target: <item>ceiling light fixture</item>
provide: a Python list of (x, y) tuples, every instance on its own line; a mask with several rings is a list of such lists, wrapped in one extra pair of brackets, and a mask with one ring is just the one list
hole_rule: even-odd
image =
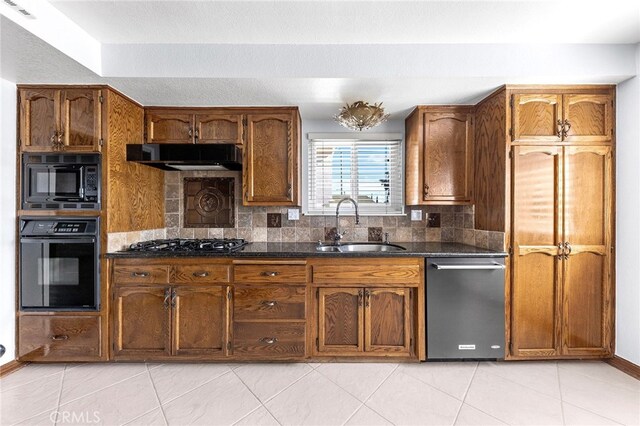
[(385, 113), (381, 103), (371, 105), (363, 101), (357, 101), (350, 105), (346, 104), (334, 118), (339, 124), (347, 128), (360, 131), (374, 127), (387, 120), (390, 115)]

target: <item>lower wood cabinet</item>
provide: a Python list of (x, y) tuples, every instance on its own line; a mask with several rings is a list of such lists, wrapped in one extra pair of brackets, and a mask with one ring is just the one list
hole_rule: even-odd
[(328, 357), (390, 357), (408, 360), (424, 359), (424, 301), (423, 259), (270, 259), (237, 259), (171, 258), (136, 259), (112, 259), (111, 278), (112, 307), (111, 312), (112, 342), (111, 353), (113, 360), (271, 360), (290, 361)]
[(230, 290), (228, 286), (172, 286), (160, 287), (126, 286), (115, 289), (114, 306), (114, 337), (113, 354), (115, 359), (145, 359), (169, 356), (206, 357), (226, 356), (228, 349), (228, 302)]
[(102, 337), (101, 317), (97, 315), (84, 315), (62, 314), (49, 315), (31, 314), (21, 314), (18, 319), (18, 346), (17, 360), (22, 361), (106, 361), (106, 355), (102, 349)]
[(411, 315), (413, 311), (411, 307), (412, 289), (408, 288), (318, 288), (318, 352), (330, 355), (360, 354), (394, 356), (394, 355), (407, 356), (411, 353), (412, 345)]

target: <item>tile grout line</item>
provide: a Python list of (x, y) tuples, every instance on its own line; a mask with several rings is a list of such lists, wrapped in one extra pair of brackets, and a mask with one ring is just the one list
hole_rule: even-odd
[[(249, 387), (235, 371), (236, 370), (232, 370), (232, 372), (245, 387), (256, 399), (260, 405), (236, 421), (234, 425), (251, 414), (257, 410), (261, 407), (264, 407), (265, 409), (280, 426), (283, 426), (280, 422), (266, 406), (261, 400)], [(311, 372), (308, 372), (300, 378), (293, 383), (295, 383), (303, 377)], [(272, 399), (280, 393), (280, 392), (267, 400), (268, 401)]]
[(59, 424), (58, 423), (59, 412), (62, 393), (65, 378), (68, 365), (69, 364), (65, 364), (65, 366), (63, 370), (58, 395), (57, 406), (56, 404), (55, 418), (54, 416), (55, 421), (51, 422), (55, 425)]
[(461, 401), (461, 404), (457, 411), (456, 415), (452, 424), (455, 425), (458, 419), (460, 413), (465, 403), (466, 398), (469, 391), (474, 378), (479, 367), (479, 362), (476, 362), (476, 363), (475, 367), (468, 384), (467, 385)]
[[(493, 377), (496, 377), (507, 381), (513, 384), (526, 388), (527, 390), (535, 392), (536, 394), (544, 396), (548, 398), (555, 399), (560, 399), (555, 397), (548, 394), (542, 392), (534, 388), (522, 383), (518, 382), (507, 377), (502, 376), (498, 374), (496, 374), (490, 371), (485, 371), (485, 373)], [(515, 362), (519, 362), (521, 361), (517, 361)], [(546, 362), (548, 361), (543, 361)]]
[(566, 425), (566, 423), (563, 397), (562, 393), (562, 389), (560, 381), (560, 368), (557, 361), (555, 363), (556, 367), (557, 381), (559, 394), (560, 396), (560, 402), (562, 421), (563, 425)]
[[(598, 377), (585, 373), (578, 371), (573, 371), (571, 372), (598, 382), (607, 384), (614, 387), (622, 389), (629, 390), (626, 386), (612, 381), (604, 380)], [(580, 362), (586, 362), (596, 364), (601, 363), (607, 365), (603, 360), (598, 362), (594, 361), (577, 361)], [(559, 362), (557, 362), (558, 368), (569, 371), (567, 368), (561, 367)], [(570, 362), (576, 362), (576, 360), (567, 360)], [(613, 367), (610, 367), (615, 371), (619, 371)], [(625, 373), (625, 377), (627, 377)]]
[[(272, 396), (265, 400), (265, 404), (269, 402), (273, 399), (289, 388), (308, 375), (315, 371), (316, 370), (311, 367), (312, 369), (304, 374), (300, 377)], [(242, 379), (240, 379), (243, 383)]]
[[(228, 374), (233, 371), (229, 366), (229, 370), (222, 373), (202, 383), (195, 387), (188, 390), (183, 393), (176, 396), (168, 399), (163, 403), (161, 403), (161, 406), (169, 403), (205, 385), (223, 376)], [(228, 368), (228, 364), (223, 364), (226, 365)], [(149, 373), (150, 375), (150, 371), (149, 369)], [(171, 364), (166, 364), (169, 365)], [(153, 378), (152, 381), (153, 383)]]
[[(493, 415), (486, 412), (478, 407), (471, 404), (467, 404), (471, 407), (492, 418), (503, 424), (508, 425), (508, 423), (498, 418)], [(463, 404), (466, 404), (466, 399), (469, 390), (479, 368), (480, 364), (480, 362), (477, 363), (476, 370), (475, 370), (466, 393), (463, 399)], [(501, 376), (494, 375), (494, 376), (502, 378)], [(516, 381), (511, 383), (516, 383), (517, 385)], [(456, 417), (456, 422), (457, 420), (457, 415)], [(529, 389), (528, 386), (527, 389)]]
[[(58, 374), (62, 375), (60, 382), (57, 401), (56, 405), (53, 409), (57, 413), (59, 408), (59, 404), (62, 387), (62, 382), (64, 378), (64, 373), (66, 366), (66, 364), (62, 371), (42, 377), (42, 379), (48, 379)], [(45, 410), (37, 413), (27, 418), (19, 420), (15, 423), (12, 423), (13, 426), (15, 426), (40, 416), (51, 409), (45, 409)], [(23, 386), (34, 383), (41, 379), (36, 379), (36, 380), (25, 383), (23, 385), (17, 386), (7, 390), (12, 390), (17, 388)], [(56, 424), (58, 422), (51, 422), (52, 424)], [(56, 414), (56, 421), (58, 417)]]
[[(83, 398), (94, 394), (114, 386), (132, 378), (140, 376), (146, 372), (142, 370), (142, 372), (135, 374), (124, 379), (120, 380), (102, 388), (93, 391), (82, 395), (78, 397), (71, 399), (67, 401), (63, 404), (60, 406), (64, 406)], [(89, 365), (91, 364), (86, 364)]]
[(386, 421), (393, 425), (395, 425), (395, 423), (394, 423), (381, 414), (371, 407), (367, 405), (366, 406), (366, 402), (370, 400), (371, 398), (382, 386), (400, 366), (400, 364), (397, 364), (396, 366), (387, 376), (365, 400), (362, 405), (365, 406), (374, 412)]
[[(147, 363), (145, 363), (145, 368), (155, 396), (158, 403), (158, 405), (164, 421), (167, 426), (169, 424), (167, 419), (161, 402), (156, 388)], [(138, 418), (146, 414), (148, 413), (145, 413), (138, 417)], [(150, 412), (154, 410), (150, 410), (149, 412)], [(134, 421), (135, 419), (131, 420)]]

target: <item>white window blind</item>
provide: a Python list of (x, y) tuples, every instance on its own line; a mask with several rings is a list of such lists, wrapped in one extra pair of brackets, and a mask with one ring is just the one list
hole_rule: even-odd
[[(358, 201), (360, 214), (367, 215), (383, 215), (402, 214), (404, 206), (403, 197), (402, 141), (400, 136), (393, 140), (346, 139), (312, 138), (310, 133), (308, 156), (308, 214), (334, 214), (338, 202), (345, 197), (350, 197)], [(352, 203), (344, 203), (340, 208), (346, 212), (353, 211)]]

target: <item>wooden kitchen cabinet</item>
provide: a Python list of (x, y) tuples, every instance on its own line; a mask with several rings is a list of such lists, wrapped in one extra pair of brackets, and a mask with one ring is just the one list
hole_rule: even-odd
[(171, 355), (171, 312), (169, 301), (171, 296), (169, 287), (161, 286), (146, 287), (136, 286), (116, 288), (114, 296), (113, 321), (114, 333), (113, 355), (115, 359), (142, 360)]
[(608, 93), (525, 93), (514, 93), (511, 99), (512, 117), (511, 138), (513, 143), (588, 143), (599, 142), (610, 143), (612, 139), (613, 123), (613, 96)]
[(405, 202), (409, 205), (448, 204), (471, 204), (473, 196), (473, 151), (474, 131), (472, 107), (463, 106), (453, 107), (438, 107), (426, 106), (417, 108), (406, 120)]
[(147, 108), (146, 112), (146, 143), (221, 143), (243, 145), (243, 113), (239, 111), (216, 108), (204, 108), (196, 110), (187, 108), (169, 109)]
[(388, 356), (392, 354), (409, 355), (411, 350), (411, 289), (405, 288), (318, 288), (318, 352), (334, 355), (351, 355), (355, 354), (368, 355), (383, 354)]
[(102, 139), (101, 120), (102, 91), (98, 88), (76, 87), (66, 87), (62, 88), (50, 87), (19, 88), (19, 108), (20, 148), (22, 152), (33, 151), (68, 151), (72, 152), (99, 151)]
[(423, 295), (424, 273), (422, 259), (342, 259), (331, 262), (324, 259), (314, 259), (312, 263), (312, 283), (315, 287), (316, 356), (401, 357), (424, 359), (424, 346), (415, 343), (424, 339), (424, 314)]
[(247, 115), (247, 130), (244, 151), (243, 174), (243, 204), (250, 206), (264, 206), (268, 205), (291, 206), (300, 205), (300, 175), (299, 169), (300, 157), (300, 140), (299, 117), (297, 108), (291, 108), (276, 112), (268, 112), (251, 114)]
[(611, 272), (612, 206), (612, 148), (606, 145), (576, 146), (517, 146), (513, 148), (512, 245), (513, 249), (511, 296), (511, 353), (513, 357), (533, 358), (556, 357), (599, 357), (612, 355), (612, 295)]
[(231, 289), (229, 285), (231, 274), (231, 265), (229, 261), (220, 259), (206, 261), (190, 259), (133, 259), (116, 259), (112, 264), (113, 300), (113, 358), (119, 360), (168, 359), (176, 358), (197, 359), (218, 359), (228, 354)]

